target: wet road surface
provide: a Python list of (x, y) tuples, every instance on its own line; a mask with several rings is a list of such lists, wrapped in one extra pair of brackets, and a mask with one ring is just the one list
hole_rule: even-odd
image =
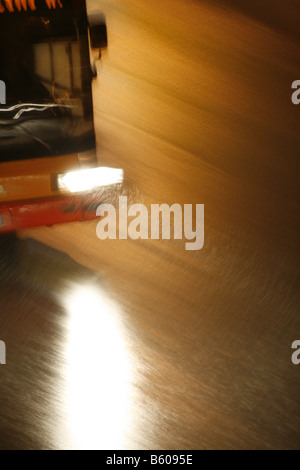
[(98, 158), (102, 164), (124, 169), (125, 185), (106, 194), (104, 202), (118, 203), (118, 194), (127, 195), (128, 203), (157, 204), (205, 204), (205, 245), (200, 251), (185, 251), (185, 240), (99, 240), (96, 235), (97, 221), (27, 230), (8, 243), (1, 241), (1, 280), (0, 339), (6, 342), (7, 364), (0, 366), (0, 449), (299, 449), (300, 413), (299, 397), (300, 367), (291, 362), (291, 343), (300, 338), (299, 305), (299, 108), (291, 103), (291, 83), (299, 77), (300, 45), (298, 31), (300, 8), (296, 1), (273, 1), (270, 15), (255, 1), (241, 9), (236, 2), (104, 0), (89, 1), (89, 8), (101, 7), (106, 13), (110, 44), (98, 67), (100, 77), (94, 88)]

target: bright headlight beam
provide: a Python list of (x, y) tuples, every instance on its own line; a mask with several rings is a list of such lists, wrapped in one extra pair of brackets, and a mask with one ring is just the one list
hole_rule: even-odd
[(100, 168), (87, 169), (76, 171), (71, 172), (64, 174), (58, 175), (57, 181), (59, 189), (64, 189), (68, 190), (73, 193), (77, 192), (88, 191), (98, 188), (115, 184), (122, 183), (124, 176), (123, 170), (106, 167), (98, 167)]

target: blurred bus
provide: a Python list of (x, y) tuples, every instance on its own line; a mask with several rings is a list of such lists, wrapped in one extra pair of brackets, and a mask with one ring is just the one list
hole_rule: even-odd
[(85, 0), (0, 0), (0, 80), (1, 84), (0, 117), (0, 232), (9, 232), (28, 227), (91, 219), (96, 216), (96, 208), (100, 203), (99, 196), (102, 186), (122, 182), (122, 171), (115, 169), (99, 168), (96, 157), (92, 94), (92, 81), (96, 74), (95, 65), (91, 64), (91, 48), (100, 50), (107, 46), (106, 22), (98, 12), (88, 17)]

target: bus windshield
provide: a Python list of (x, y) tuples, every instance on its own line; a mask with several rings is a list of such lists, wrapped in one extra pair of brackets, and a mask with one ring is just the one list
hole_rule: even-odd
[(60, 155), (88, 150), (95, 146), (91, 85), (92, 77), (90, 62), (86, 9), (85, 0), (0, 0), (0, 79), (5, 85), (5, 98), (0, 105), (0, 161), (6, 161)]

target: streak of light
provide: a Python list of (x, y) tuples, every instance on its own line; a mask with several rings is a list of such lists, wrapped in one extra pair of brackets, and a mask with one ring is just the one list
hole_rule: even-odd
[(65, 293), (64, 304), (69, 314), (68, 323), (69, 336), (66, 351), (67, 364), (66, 369), (67, 390), (66, 397), (66, 406), (68, 413), (72, 447), (76, 449), (121, 449), (124, 445), (125, 434), (130, 424), (131, 418), (131, 366), (126, 343), (123, 336), (122, 325), (120, 321), (120, 309), (101, 288), (88, 285), (82, 286), (74, 285)]

